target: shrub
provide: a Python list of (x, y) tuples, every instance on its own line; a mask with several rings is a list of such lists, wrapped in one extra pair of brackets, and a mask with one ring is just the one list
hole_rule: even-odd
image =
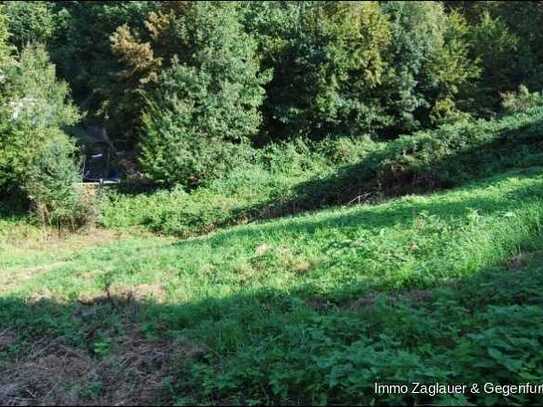
[[(245, 161), (250, 148), (246, 143), (246, 135), (252, 131), (243, 124), (242, 113), (232, 115), (228, 121), (229, 112), (236, 112), (240, 110), (239, 99), (236, 92), (232, 93), (225, 89), (221, 93), (212, 94), (213, 85), (208, 75), (194, 68), (175, 62), (173, 66), (161, 74), (159, 87), (149, 95), (148, 109), (143, 116), (142, 140), (140, 146), (141, 150), (139, 161), (145, 174), (155, 181), (166, 184), (179, 184), (190, 188), (220, 177), (232, 170), (233, 166)], [(233, 118), (241, 119), (239, 123), (234, 123)], [(231, 87), (225, 83), (225, 87)]]
[(371, 133), (393, 138), (399, 133), (439, 124), (455, 119), (463, 108), (459, 91), (479, 74), (478, 63), (469, 55), (468, 27), (463, 17), (457, 13), (447, 14), (440, 2), (304, 2), (292, 3), (248, 4), (245, 16), (245, 26), (258, 38), (263, 58), (263, 66), (273, 70), (272, 81), (266, 86), (267, 94), (263, 109), (266, 124), (264, 141), (299, 136), (316, 139), (340, 135), (354, 136)]
[(377, 2), (336, 3), (316, 2), (282, 3), (253, 3), (247, 6), (245, 21), (248, 30), (258, 37), (265, 67), (274, 71), (272, 79), (267, 86), (267, 97), (263, 108), (266, 126), (264, 140), (268, 141), (301, 136), (318, 140), (335, 134), (355, 135), (379, 128), (391, 120), (383, 111), (376, 90), (388, 65), (382, 54), (390, 42), (389, 25)]
[(239, 165), (234, 165), (220, 176), (189, 193), (177, 189), (133, 196), (113, 192), (107, 193), (101, 203), (102, 223), (108, 227), (143, 226), (154, 231), (186, 237), (211, 231), (217, 228), (258, 219), (285, 215), (330, 205), (379, 200), (391, 196), (432, 191), (436, 189), (455, 186), (476, 178), (485, 177), (510, 168), (538, 165), (543, 155), (540, 145), (543, 116), (542, 108), (535, 108), (523, 113), (504, 117), (499, 120), (470, 120), (444, 125), (435, 130), (405, 135), (391, 142), (376, 142), (366, 137), (357, 138), (343, 137), (315, 142), (309, 142), (299, 138), (288, 142), (272, 143), (258, 150), (248, 149), (240, 154)]
[(5, 5), (0, 5), (0, 65), (2, 68), (1, 74), (4, 75), (3, 70), (6, 64), (10, 59), (10, 55), (11, 51), (10, 47), (8, 43), (9, 38), (8, 25), (8, 19), (5, 13)]
[(524, 112), (534, 107), (543, 106), (543, 92), (530, 92), (526, 86), (521, 85), (516, 92), (507, 92), (502, 95), (502, 106), (507, 114)]
[(83, 203), (81, 186), (76, 186), (81, 180), (75, 160), (75, 146), (65, 135), (57, 129), (44, 129), (43, 139), (44, 143), (40, 149), (34, 156), (32, 165), (28, 168), (24, 178), (23, 189), (32, 203), (35, 211), (43, 223), (55, 225), (60, 228), (64, 223), (74, 228), (85, 222), (87, 217), (87, 209)]
[[(543, 109), (535, 108), (525, 112), (507, 116), (499, 120), (472, 120), (443, 125), (437, 129), (417, 132), (411, 135), (404, 135), (393, 141), (374, 145), (367, 155), (357, 163), (340, 167), (335, 173), (324, 176), (316, 176), (313, 180), (299, 185), (293, 189), (291, 197), (284, 202), (278, 202), (273, 204), (280, 207), (279, 213), (295, 208), (299, 210), (315, 209), (327, 205), (334, 205), (347, 203), (357, 199), (366, 200), (409, 193), (430, 191), (440, 188), (457, 185), (477, 177), (488, 176), (497, 171), (517, 166), (523, 163), (534, 166), (533, 154), (540, 146), (543, 123)], [(537, 162), (541, 155), (535, 157)]]
[(390, 20), (392, 38), (387, 60), (391, 67), (382, 89), (382, 98), (385, 111), (395, 118), (392, 129), (396, 132), (409, 132), (445, 121), (452, 115), (458, 115), (459, 90), (479, 75), (479, 69), (475, 61), (468, 55), (467, 26), (462, 17), (457, 13), (447, 14), (440, 2), (409, 2), (391, 1), (383, 4), (383, 10)]
[(480, 78), (467, 88), (474, 100), (473, 110), (485, 114), (496, 111), (499, 106), (499, 93), (516, 88), (515, 72), (518, 68), (515, 56), (518, 45), (518, 39), (508, 28), (504, 21), (497, 17), (492, 17), (486, 10), (481, 16), (479, 21), (471, 26), (469, 31), (470, 53), (481, 62), (482, 74)]
[[(101, 223), (107, 227), (118, 228), (136, 226), (141, 226), (156, 232), (186, 237), (208, 232), (217, 228), (253, 220), (257, 216), (265, 216), (266, 208), (273, 202), (282, 201), (290, 196), (291, 189), (315, 176), (323, 177), (334, 172), (337, 165), (357, 162), (380, 145), (366, 138), (355, 138), (339, 137), (333, 140), (326, 140), (319, 142), (309, 142), (299, 138), (286, 142), (272, 143), (258, 150), (237, 146), (239, 153), (231, 169), (214, 179), (188, 193), (179, 186), (170, 190), (161, 190), (149, 193), (125, 194), (115, 189), (107, 191), (100, 200)], [(230, 156), (229, 163), (234, 161)]]
[[(498, 69), (505, 71), (508, 75), (508, 81), (514, 85), (510, 90), (522, 83), (526, 84), (529, 88), (543, 89), (543, 75), (540, 68), (543, 55), (541, 44), (543, 40), (543, 33), (540, 28), (543, 24), (543, 8), (540, 1), (529, 1), (521, 4), (516, 2), (484, 2), (477, 5), (484, 13), (488, 12), (493, 19), (498, 19), (506, 25), (508, 30), (515, 38), (515, 46), (512, 51), (507, 53), (504, 64), (496, 65)], [(490, 47), (500, 49), (503, 45), (493, 42)], [(495, 84), (499, 89), (500, 84)]]
[(73, 224), (79, 216), (78, 196), (74, 183), (80, 179), (74, 159), (75, 146), (72, 141), (61, 129), (74, 123), (78, 118), (78, 113), (68, 100), (68, 89), (65, 84), (57, 81), (54, 68), (50, 63), (46, 52), (42, 46), (31, 46), (24, 49), (19, 58), (12, 60), (4, 65), (5, 76), (0, 88), (0, 96), (2, 100), (0, 134), (0, 189), (6, 193), (23, 195), (39, 213), (42, 220), (60, 225), (65, 222)]
[(298, 79), (308, 87), (296, 95), (292, 94), (292, 104), (299, 109), (300, 113), (291, 115), (294, 121), (290, 120), (295, 129), (300, 128), (300, 134), (315, 138), (336, 134), (357, 135), (374, 131), (391, 123), (391, 117), (386, 114), (379, 99), (379, 87), (388, 68), (388, 64), (384, 55), (391, 40), (390, 25), (376, 2), (362, 2), (357, 4), (341, 3), (329, 3), (306, 12), (303, 21), (305, 34), (294, 44), (295, 60), (301, 62), (293, 67), (303, 79)]
[(18, 1), (16, 2), (10, 2), (6, 3), (6, 13), (9, 24), (9, 29), (11, 42), (20, 49), (29, 44), (36, 42), (45, 43), (52, 38), (55, 31), (55, 17), (52, 8), (52, 3), (44, 2), (37, 3), (29, 1)]
[(319, 154), (332, 164), (336, 165), (353, 164), (363, 158), (380, 145), (373, 141), (368, 135), (358, 137), (343, 137), (329, 138), (322, 141), (317, 144), (316, 149)]
[[(259, 150), (255, 150), (246, 145), (230, 145), (231, 153), (237, 153), (235, 161), (230, 155), (222, 161), (209, 162), (209, 169), (228, 163), (229, 169), (219, 168), (214, 178), (188, 193), (179, 185), (169, 190), (165, 189), (149, 193), (142, 193), (135, 195), (126, 195), (119, 191), (111, 190), (104, 194), (100, 202), (101, 222), (107, 227), (144, 226), (152, 231), (186, 237), (211, 231), (218, 227), (241, 222), (246, 218), (246, 209), (272, 198), (282, 197), (291, 185), (316, 172), (316, 168), (326, 169), (325, 161), (309, 146), (301, 140), (296, 143), (274, 144)], [(161, 165), (162, 170), (166, 167)]]

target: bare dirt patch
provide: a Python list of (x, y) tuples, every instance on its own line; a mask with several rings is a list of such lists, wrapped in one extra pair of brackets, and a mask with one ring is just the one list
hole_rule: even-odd
[(94, 355), (88, 350), (67, 346), (62, 338), (43, 339), (24, 346), (31, 350), (17, 360), (7, 363), (0, 363), (0, 405), (158, 405), (171, 402), (164, 386), (165, 380), (173, 374), (176, 366), (206, 353), (206, 349), (186, 339), (179, 341), (150, 341), (145, 339), (135, 326), (127, 330), (127, 334), (121, 338), (116, 338), (116, 344), (108, 355), (103, 357)]

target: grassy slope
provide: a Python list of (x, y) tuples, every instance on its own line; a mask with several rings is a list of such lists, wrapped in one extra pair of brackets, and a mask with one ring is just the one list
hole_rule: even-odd
[[(75, 354), (89, 366), (78, 376), (68, 372), (55, 392), (38, 383), (27, 383), (29, 374), (0, 374), (0, 387), (22, 382), (8, 397), (61, 399), (111, 402), (137, 397), (138, 402), (150, 396), (127, 390), (127, 383), (156, 390), (151, 398), (164, 397), (166, 401), (267, 402), (348, 402), (395, 401), (393, 396), (375, 396), (370, 385), (375, 381), (423, 380), (451, 382), (491, 381), (512, 383), (542, 380), (543, 358), (539, 353), (543, 334), (533, 322), (543, 316), (541, 233), (543, 178), (541, 167), (512, 172), (455, 190), (427, 196), (410, 196), (373, 206), (363, 205), (232, 228), (204, 237), (178, 241), (154, 237), (128, 237), (99, 247), (69, 246), (54, 252), (46, 246), (13, 252), (5, 238), (0, 246), (0, 369), (13, 370), (13, 366), (40, 366), (44, 351), (35, 356), (27, 351), (53, 341), (56, 355)], [(142, 356), (141, 348), (162, 350), (163, 357), (135, 365), (126, 352)], [(83, 377), (84, 385), (73, 377)]]
[(144, 193), (131, 190), (113, 188), (102, 191), (100, 203), (100, 222), (106, 228), (138, 227), (160, 233), (185, 238), (204, 234), (222, 228), (258, 220), (264, 220), (356, 202), (377, 202), (415, 192), (428, 193), (441, 189), (461, 186), (470, 181), (481, 179), (513, 169), (540, 165), (543, 159), (543, 108), (535, 108), (525, 112), (490, 121), (462, 121), (436, 129), (402, 136), (391, 142), (374, 142), (366, 138), (353, 139), (341, 137), (310, 145), (300, 140), (283, 145), (271, 145), (255, 152), (251, 164), (244, 162), (232, 171), (189, 194), (179, 190)]

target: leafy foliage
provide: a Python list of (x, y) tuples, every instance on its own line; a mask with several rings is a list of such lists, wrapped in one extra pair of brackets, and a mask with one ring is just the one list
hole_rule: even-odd
[(517, 49), (519, 40), (499, 17), (492, 17), (488, 11), (484, 11), (477, 24), (472, 26), (469, 33), (472, 55), (481, 61), (483, 71), (480, 80), (475, 83), (471, 90), (479, 110), (486, 113), (495, 111), (499, 100), (499, 92), (513, 89), (517, 86), (516, 72), (518, 68), (514, 59)]
[(119, 78), (117, 74), (120, 68), (111, 48), (110, 36), (120, 25), (129, 24), (135, 28), (143, 28), (145, 15), (156, 7), (156, 1), (71, 1), (69, 2), (53, 2), (53, 7), (56, 24), (55, 33), (49, 42), (49, 49), (52, 60), (56, 65), (60, 76), (69, 83), (74, 99), (82, 109), (87, 112), (86, 120), (92, 123), (97, 121), (106, 125), (110, 133), (121, 147), (133, 147), (136, 129), (132, 125), (131, 118), (118, 115), (116, 109), (123, 92), (118, 86)]
[(76, 184), (81, 182), (81, 180), (75, 158), (76, 153), (74, 144), (64, 133), (53, 129), (47, 129), (43, 135), (43, 146), (40, 152), (33, 157), (33, 163), (26, 171), (24, 183), (24, 190), (33, 204), (33, 208), (43, 223), (61, 226), (66, 224), (73, 229), (87, 221), (89, 208), (84, 205), (81, 186)]
[[(247, 97), (252, 100), (249, 107), (236, 110), (240, 123), (244, 122), (244, 111), (255, 109), (263, 114), (263, 122), (257, 119), (257, 144), (297, 136), (319, 139), (336, 134), (358, 136), (371, 132), (389, 140), (400, 134), (457, 120), (469, 114), (489, 117), (500, 110), (500, 93), (514, 91), (521, 83), (535, 90), (543, 87), (538, 67), (541, 61), (539, 28), (543, 17), (540, 2), (516, 3), (485, 2), (476, 4), (462, 2), (411, 2), (237, 2), (195, 5), (190, 2), (76, 2), (10, 3), (5, 6), (12, 43), (19, 47), (33, 40), (45, 41), (61, 75), (71, 84), (75, 99), (88, 114), (88, 121), (103, 120), (117, 145), (130, 149), (136, 145), (146, 103), (141, 91), (152, 92), (161, 73), (170, 67), (175, 54), (182, 64), (197, 65), (195, 50), (206, 48), (194, 34), (213, 31), (224, 39), (223, 44), (207, 45), (247, 58), (246, 67), (256, 66), (257, 85), (245, 83), (249, 88), (265, 87), (265, 98), (259, 92)], [(253, 74), (240, 75), (239, 69), (227, 64), (232, 73), (251, 82)], [(225, 74), (208, 64), (210, 76)], [(255, 138), (252, 124), (249, 136)]]
[(369, 154), (375, 148), (375, 144), (368, 139), (340, 138), (313, 143), (298, 139), (294, 141), (270, 144), (262, 149), (251, 149), (247, 146), (237, 146), (235, 151), (237, 158), (235, 162), (229, 161), (231, 167), (217, 175), (216, 179), (210, 181), (189, 193), (178, 187), (167, 190), (148, 192), (140, 192), (120, 189), (108, 191), (102, 195), (100, 204), (101, 224), (109, 228), (141, 227), (163, 234), (187, 237), (209, 232), (228, 225), (243, 223), (256, 217), (264, 218), (272, 215), (274, 203), (286, 200), (291, 196), (291, 190), (315, 177), (333, 173), (338, 165), (353, 164)]
[[(155, 81), (153, 88), (146, 93), (147, 107), (143, 120), (140, 162), (145, 173), (156, 180), (188, 186), (194, 186), (229, 169), (227, 157), (234, 155), (258, 130), (262, 118), (258, 109), (262, 102), (264, 77), (260, 75), (255, 42), (241, 30), (236, 4), (208, 3), (196, 3), (177, 9), (161, 19), (155, 13), (152, 17), (169, 24), (160, 31), (154, 26), (148, 25), (159, 51), (144, 53), (144, 63), (130, 41), (130, 37), (123, 37), (124, 30), (118, 31), (113, 40), (117, 50), (130, 64), (132, 74), (148, 74), (143, 82)], [(152, 55), (166, 55), (159, 60), (170, 65), (159, 74), (148, 72), (146, 60), (153, 61)], [(173, 38), (167, 45), (179, 44), (178, 49), (159, 49), (164, 42), (160, 34), (164, 31)], [(150, 65), (155, 67), (162, 65), (157, 62)]]
[[(205, 83), (201, 82), (189, 67), (173, 67), (171, 73), (178, 78), (183, 74), (186, 88), (192, 88), (191, 97), (198, 100), (192, 101), (181, 96), (187, 93), (182, 82), (168, 82), (174, 85), (174, 93), (167, 95), (170, 99), (169, 107), (165, 109), (166, 103), (160, 104), (164, 99), (155, 100), (143, 117), (143, 140), (141, 144), (140, 164), (145, 174), (155, 181), (168, 185), (178, 184), (188, 188), (192, 188), (222, 176), (232, 169), (235, 165), (246, 162), (251, 148), (244, 142), (235, 144), (220, 137), (220, 132), (213, 137), (205, 131), (210, 116), (217, 115), (220, 120), (224, 105), (211, 105), (215, 101), (220, 103), (220, 98), (209, 94)], [(211, 119), (220, 126), (225, 123)], [(196, 86), (201, 86), (200, 91), (196, 92)], [(232, 161), (230, 157), (237, 157), (237, 161)], [(206, 100), (212, 103), (206, 105)]]
[(543, 92), (530, 92), (527, 87), (521, 85), (517, 92), (508, 92), (502, 95), (502, 105), (504, 109), (507, 113), (517, 113), (524, 112), (530, 109), (543, 106)]
[(29, 199), (45, 221), (58, 223), (73, 218), (77, 201), (77, 195), (74, 184), (78, 179), (78, 169), (74, 159), (75, 145), (61, 129), (76, 122), (79, 116), (76, 109), (68, 100), (68, 90), (65, 84), (57, 81), (54, 68), (50, 63), (47, 53), (42, 46), (30, 46), (22, 50), (21, 55), (4, 65), (5, 76), (1, 85), (0, 96), (2, 100), (0, 140), (0, 188), (5, 192), (22, 194)]
[[(389, 25), (376, 2), (365, 2), (353, 4), (336, 3), (288, 5), (268, 12), (282, 13), (281, 19), (273, 19), (267, 24), (275, 24), (270, 27), (259, 21), (248, 21), (261, 33), (271, 32), (272, 44), (278, 44), (275, 49), (264, 50), (267, 62), (274, 73), (273, 78), (267, 89), (268, 95), (263, 109), (267, 113), (268, 137), (301, 135), (318, 139), (331, 134), (358, 135), (380, 127), (389, 120), (382, 112), (376, 89), (381, 82), (386, 66), (383, 54), (390, 41)], [(262, 40), (268, 41), (268, 36)]]
[(273, 77), (267, 88), (267, 98), (263, 107), (266, 117), (265, 140), (295, 135), (318, 139), (339, 134), (359, 136), (367, 133), (378, 134), (410, 130), (451, 120), (458, 117), (462, 108), (456, 105), (461, 88), (479, 75), (479, 67), (469, 54), (466, 23), (460, 14), (447, 15), (440, 4), (423, 2), (388, 2), (383, 5), (371, 2), (337, 3), (315, 2), (279, 3), (251, 5), (246, 13), (246, 25), (259, 40), (264, 66), (273, 69)]
[[(177, 189), (155, 193), (135, 195), (111, 192), (101, 203), (102, 223), (108, 227), (142, 226), (156, 232), (185, 237), (201, 234), (229, 225), (243, 223), (249, 220), (264, 219), (317, 209), (327, 206), (380, 201), (389, 197), (453, 187), (474, 179), (488, 176), (512, 168), (521, 168), (537, 165), (543, 154), (540, 143), (543, 123), (543, 111), (538, 107), (512, 115), (505, 116), (498, 121), (491, 120), (465, 121), (443, 125), (436, 129), (402, 136), (396, 140), (388, 142), (375, 142), (368, 138), (339, 138), (310, 143), (299, 139), (284, 143), (272, 143), (264, 148), (240, 150), (236, 152), (240, 158), (230, 168), (216, 175), (216, 179), (189, 193)], [(217, 162), (207, 168), (216, 168)]]
[(274, 204), (281, 215), (293, 208), (304, 210), (358, 201), (370, 201), (413, 192), (430, 192), (440, 188), (452, 187), (477, 177), (488, 176), (505, 168), (513, 168), (523, 162), (532, 166), (539, 158), (543, 111), (540, 107), (515, 115), (506, 116), (498, 121), (491, 120), (465, 121), (443, 125), (433, 131), (420, 131), (410, 135), (402, 135), (396, 140), (380, 144), (358, 163), (338, 168), (336, 172), (325, 177), (320, 176), (296, 188), (291, 198)]
[(15, 2), (6, 2), (5, 8), (5, 12), (8, 23), (8, 28), (13, 45), (20, 49), (29, 44), (37, 42), (45, 44), (52, 39), (56, 32), (57, 26), (56, 16), (53, 10), (53, 4), (46, 2), (19, 1)]
[(2, 75), (4, 75), (3, 69), (5, 65), (8, 61), (10, 57), (11, 50), (8, 42), (9, 38), (8, 24), (8, 20), (5, 11), (4, 5), (0, 5), (0, 65), (2, 68)]
[(468, 46), (465, 40), (467, 27), (461, 16), (457, 14), (446, 14), (441, 4), (434, 2), (388, 2), (382, 7), (390, 19), (393, 36), (389, 60), (392, 68), (389, 75), (384, 106), (396, 119), (394, 126), (404, 132), (415, 130), (423, 126), (427, 127), (431, 121), (435, 123), (447, 121), (448, 117), (457, 114), (457, 99), (460, 88), (478, 76), (479, 72), (476, 62), (468, 57)]
[(543, 76), (539, 67), (543, 60), (543, 52), (540, 45), (543, 38), (543, 34), (540, 28), (543, 23), (543, 7), (540, 1), (529, 1), (525, 3), (513, 2), (504, 3), (496, 2), (491, 2), (487, 5), (481, 4), (482, 9), (488, 8), (489, 13), (495, 18), (499, 18), (506, 23), (508, 28), (517, 37), (517, 46), (514, 52), (509, 54), (511, 58), (506, 66), (501, 65), (500, 69), (507, 69), (512, 65), (516, 71), (511, 73), (515, 86), (525, 83), (528, 87), (539, 89), (543, 88)]

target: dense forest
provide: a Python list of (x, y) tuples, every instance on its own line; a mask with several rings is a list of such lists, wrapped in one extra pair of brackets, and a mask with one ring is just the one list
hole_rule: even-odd
[[(543, 381), (543, 289), (543, 60), (543, 1), (253, 1), (0, 1), (0, 405), (52, 404), (299, 405), (317, 404), (414, 405), (537, 405), (543, 392), (491, 387), (481, 392), (431, 393), (377, 391), (376, 384), (454, 384), (504, 386)], [(107, 172), (92, 180), (85, 171), (107, 156)], [(104, 150), (93, 149), (99, 134)]]

